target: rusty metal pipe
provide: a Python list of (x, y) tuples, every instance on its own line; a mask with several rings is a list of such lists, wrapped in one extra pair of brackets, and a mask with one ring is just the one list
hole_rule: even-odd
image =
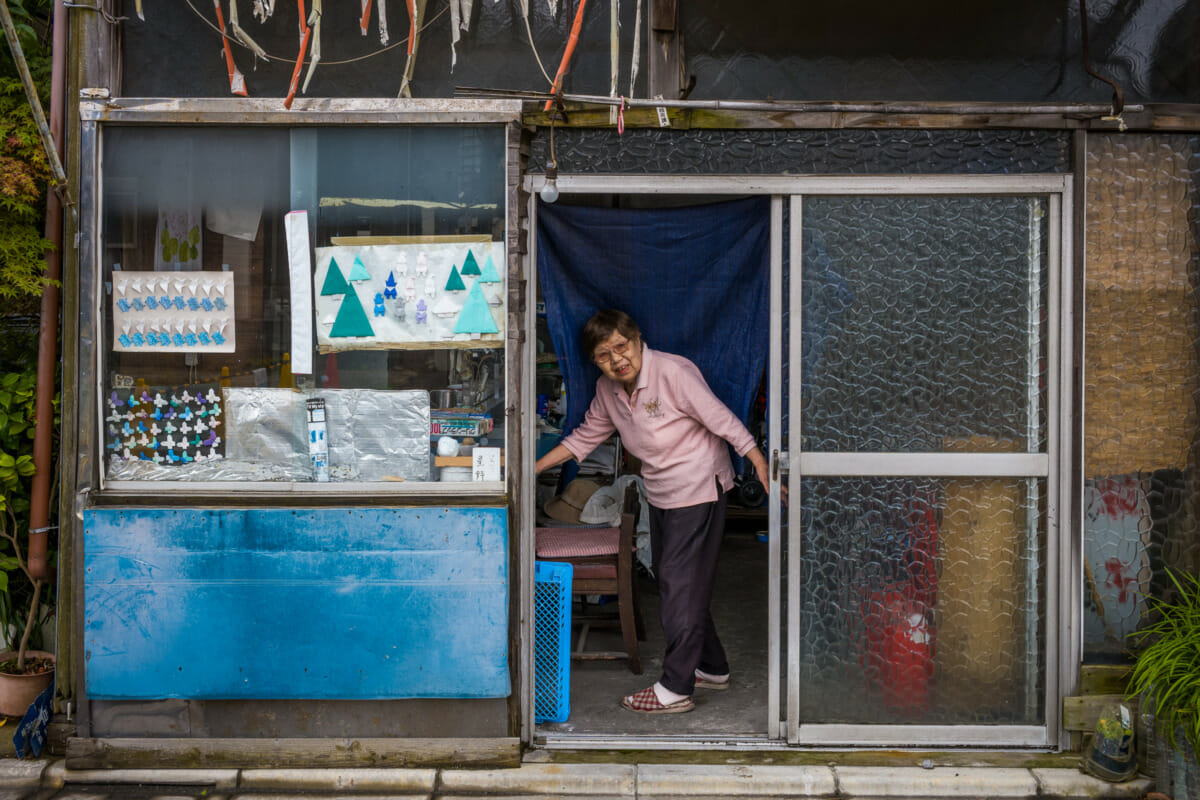
[[(43, 289), (39, 330), (34, 449), (35, 470), (31, 491), (30, 534), (27, 563), (31, 576), (38, 580), (48, 579), (52, 572), (47, 558), (53, 460), (52, 448), (54, 427), (53, 402), (58, 364), (59, 292), (57, 283), (61, 278), (63, 235), (63, 207), (58, 193), (47, 191), (45, 237), (53, 244), (45, 253), (47, 286)], [(61, 163), (63, 155), (67, 36), (67, 15), (63, 0), (55, 0), (52, 21), (52, 65), (49, 128)]]

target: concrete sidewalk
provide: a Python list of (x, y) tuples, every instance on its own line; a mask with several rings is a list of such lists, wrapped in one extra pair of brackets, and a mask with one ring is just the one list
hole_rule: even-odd
[(828, 798), (872, 800), (934, 798), (1007, 799), (1056, 798), (1075, 800), (1140, 798), (1152, 787), (1147, 779), (1112, 785), (1067, 768), (963, 767), (959, 766), (911, 767), (588, 763), (525, 763), (517, 769), (388, 769), (370, 768), (304, 769), (218, 769), (68, 770), (63, 761), (0, 759), (0, 800), (89, 800), (135, 798), (174, 800), (201, 798), (208, 800), (274, 800), (352, 797), (364, 800), (390, 798), (454, 799), (486, 795), (492, 799), (549, 797), (608, 798)]

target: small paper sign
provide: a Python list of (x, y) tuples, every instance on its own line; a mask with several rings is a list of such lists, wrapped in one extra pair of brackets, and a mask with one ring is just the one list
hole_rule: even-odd
[(501, 448), (475, 447), (472, 451), (473, 464), (472, 469), (472, 476), (474, 481), (501, 481)]

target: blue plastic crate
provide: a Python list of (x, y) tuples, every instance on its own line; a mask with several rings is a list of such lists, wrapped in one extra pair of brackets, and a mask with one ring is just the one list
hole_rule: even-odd
[(570, 713), (570, 643), (571, 593), (573, 566), (567, 563), (536, 561), (535, 567), (535, 722), (566, 722)]

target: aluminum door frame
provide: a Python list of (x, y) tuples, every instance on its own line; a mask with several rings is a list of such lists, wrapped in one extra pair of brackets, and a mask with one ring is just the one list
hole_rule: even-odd
[[(727, 735), (640, 736), (565, 734), (546, 735), (538, 744), (578, 749), (637, 748), (743, 749), (805, 743), (856, 746), (924, 746), (1053, 747), (1061, 743), (1060, 685), (1067, 685), (1082, 656), (1079, 628), (1081, 570), (1071, 568), (1072, 560), (1082, 559), (1082, 548), (1068, 515), (1070, 504), (1057, 495), (1068, 488), (1066, 459), (1070, 451), (1072, 328), (1071, 282), (1063, 275), (1072, 263), (1069, 219), (1072, 213), (1072, 177), (1067, 174), (967, 175), (914, 176), (894, 175), (832, 177), (715, 175), (558, 175), (559, 194), (770, 195), (771, 304), (768, 399), (769, 528), (768, 691), (765, 736)], [(1047, 547), (1046, 726), (803, 726), (803, 739), (798, 714), (798, 681), (789, 676), (786, 704), (780, 695), (783, 636), (782, 513), (779, 490), (786, 473), (804, 474), (799, 452), (789, 453), (782, 445), (783, 288), (784, 200), (809, 194), (989, 194), (1044, 195), (1050, 196), (1049, 275), (1048, 309), (1052, 320), (1047, 344), (1053, 378), (1048, 403), (1049, 445), (1056, 457), (1045, 455), (1048, 486)], [(537, 229), (537, 193), (545, 184), (544, 175), (525, 175), (524, 188), (531, 193), (527, 207), (530, 232)], [(792, 281), (789, 304), (797, 316), (789, 321), (791, 353), (799, 353), (799, 281)], [(532, 680), (528, 682), (522, 717), (522, 740), (534, 744)], [(532, 605), (521, 623), (525, 670), (532, 676)], [(532, 525), (520, 532), (523, 570), (532, 575), (534, 554)], [(536, 240), (530, 236), (527, 266), (529, 308), (536, 293)], [(535, 483), (529, 480), (520, 495), (523, 507), (533, 508)], [(788, 581), (789, 609), (798, 609), (798, 576)], [(534, 315), (527, 315), (526, 337), (534, 337)], [(800, 229), (793, 222), (791, 237), (798, 244)], [(532, 454), (535, 443), (530, 437), (525, 449)], [(791, 252), (792, 264), (800, 264), (798, 252)], [(788, 642), (789, 664), (797, 664)], [(789, 400), (799, 409), (798, 395)]]
[[(1018, 176), (948, 176), (889, 178), (823, 178), (808, 180), (790, 199), (789, 347), (793, 367), (798, 365), (801, 351), (803, 197), (818, 195), (995, 195), (1042, 196), (1048, 199), (1046, 379), (1047, 452), (1015, 454), (899, 453), (801, 453), (797, 446), (787, 452), (788, 472), (796, 476), (848, 476), (1008, 477), (1045, 478), (1047, 519), (1044, 725), (889, 725), (804, 723), (800, 718), (799, 639), (788, 637), (787, 741), (791, 744), (830, 746), (913, 746), (1056, 747), (1060, 740), (1060, 684), (1065, 671), (1078, 668), (1079, 649), (1071, 644), (1078, 592), (1070, 585), (1076, 573), (1069, 565), (1079, 551), (1068, 517), (1070, 507), (1067, 474), (1070, 443), (1072, 309), (1070, 280), (1063, 275), (1072, 263), (1069, 227), (1072, 211), (1070, 175)], [(788, 559), (788, 631), (800, 630), (800, 558)], [(790, 441), (798, 442), (802, 425), (800, 380), (789, 383)], [(798, 524), (788, 530), (789, 554), (801, 554), (804, 540)], [(791, 502), (799, 502), (799, 481), (794, 481)]]

